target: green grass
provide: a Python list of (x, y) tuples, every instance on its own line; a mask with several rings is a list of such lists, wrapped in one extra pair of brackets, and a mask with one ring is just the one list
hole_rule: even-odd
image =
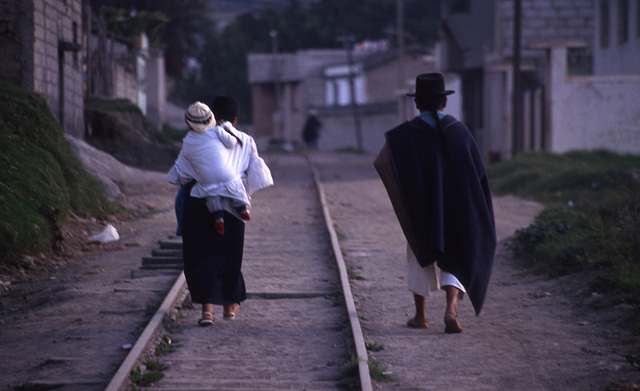
[(156, 344), (154, 352), (155, 356), (162, 356), (175, 352), (177, 347), (182, 347), (183, 345), (178, 343), (168, 335), (163, 335), (162, 339)]
[(144, 387), (149, 387), (160, 380), (165, 376), (162, 372), (168, 368), (167, 366), (151, 359), (150, 357), (147, 357), (145, 361), (145, 368), (137, 367), (130, 372), (130, 378), (132, 382), (135, 386)]
[(517, 231), (507, 245), (530, 271), (553, 277), (590, 270), (594, 276), (590, 284), (593, 291), (618, 293), (626, 301), (640, 305), (640, 213), (640, 155), (621, 155), (605, 151), (579, 151), (562, 154), (540, 153), (522, 154), (511, 160), (488, 168), (488, 174), (494, 194), (512, 194), (544, 203), (546, 207), (529, 227)]
[(7, 266), (26, 253), (44, 251), (56, 246), (60, 239), (59, 227), (71, 211), (81, 216), (103, 216), (114, 207), (106, 201), (98, 182), (87, 173), (71, 149), (59, 125), (41, 96), (25, 91), (5, 82), (0, 82), (0, 164), (0, 266)]
[(618, 194), (626, 194), (629, 190), (638, 189), (640, 176), (640, 155), (621, 155), (602, 150), (592, 152), (578, 151), (561, 154), (554, 154), (546, 152), (524, 153), (511, 160), (492, 166), (487, 169), (493, 192), (500, 194), (513, 194), (550, 204), (564, 204), (570, 201), (577, 202), (597, 203)]
[[(335, 378), (338, 382), (338, 388), (342, 390), (348, 390), (359, 389), (359, 363), (358, 358), (354, 356), (340, 368), (340, 375)], [(378, 382), (384, 382), (388, 383), (396, 381), (391, 375), (390, 377), (387, 367), (374, 360), (369, 360), (367, 363), (371, 379)]]
[(379, 351), (384, 350), (384, 346), (380, 345), (376, 343), (369, 342), (365, 342), (365, 346), (368, 351), (378, 352)]

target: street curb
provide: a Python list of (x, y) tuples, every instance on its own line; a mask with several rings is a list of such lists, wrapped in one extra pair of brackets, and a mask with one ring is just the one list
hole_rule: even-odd
[(341, 284), (344, 298), (354, 340), (358, 362), (359, 377), (362, 391), (372, 391), (372, 386), (368, 363), (368, 356), (363, 334), (349, 282), (349, 278), (337, 235), (335, 230), (333, 221), (330, 214), (321, 180), (318, 172), (309, 153), (306, 156), (311, 168), (321, 203), (324, 217), (331, 241), (333, 251), (339, 271)]
[(163, 325), (164, 318), (175, 305), (179, 301), (184, 298), (180, 295), (186, 285), (186, 281), (183, 272), (181, 272), (162, 304), (145, 328), (135, 344), (105, 389), (105, 391), (123, 391), (129, 380), (129, 374), (139, 362), (145, 351), (155, 340), (158, 332)]

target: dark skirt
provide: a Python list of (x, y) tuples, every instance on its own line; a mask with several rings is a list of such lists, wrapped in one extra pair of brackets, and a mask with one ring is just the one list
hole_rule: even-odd
[(193, 303), (208, 303), (220, 305), (229, 305), (246, 300), (246, 289), (241, 271), (243, 252), (245, 227), (244, 223), (226, 211), (224, 216), (225, 228), (225, 235), (216, 234), (213, 218), (206, 207), (205, 199), (191, 197), (189, 186), (184, 206), (183, 229), (183, 243), (184, 273)]

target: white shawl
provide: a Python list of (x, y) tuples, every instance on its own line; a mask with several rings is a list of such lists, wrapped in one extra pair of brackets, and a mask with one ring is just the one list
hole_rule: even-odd
[(259, 157), (255, 142), (252, 137), (234, 128), (229, 122), (208, 129), (201, 133), (190, 131), (183, 140), (182, 149), (175, 163), (166, 176), (170, 183), (177, 185), (185, 184), (195, 180), (196, 182), (191, 191), (191, 196), (198, 198), (215, 197), (221, 196), (234, 199), (250, 206), (251, 194), (266, 187), (273, 185), (273, 180), (269, 169), (263, 159)]

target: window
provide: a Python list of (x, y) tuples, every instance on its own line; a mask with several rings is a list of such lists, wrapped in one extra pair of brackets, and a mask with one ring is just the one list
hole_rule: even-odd
[(569, 48), (567, 52), (567, 56), (568, 72), (569, 75), (593, 75), (593, 57), (591, 49), (587, 48)]
[(471, 1), (469, 0), (450, 0), (450, 5), (449, 10), (451, 14), (464, 13), (469, 13), (471, 10)]
[(348, 78), (342, 77), (340, 78), (334, 78), (330, 79), (325, 82), (325, 104), (329, 106), (348, 106), (351, 102), (351, 91), (349, 82)]
[(636, 37), (639, 38), (640, 38), (640, 0), (636, 0), (636, 8), (635, 6), (636, 14), (636, 18), (635, 16), (636, 22)]
[(617, 44), (625, 44), (628, 40), (628, 35), (629, 25), (628, 21), (629, 15), (629, 4), (628, 0), (618, 0), (617, 5)]
[[(350, 67), (345, 65), (330, 66), (324, 70), (325, 82), (325, 104), (329, 106), (349, 106), (352, 102), (352, 96), (357, 104), (362, 104), (368, 102), (366, 83), (366, 79), (362, 73), (361, 64), (356, 64)], [(353, 84), (353, 94), (352, 91), (352, 82)]]
[(609, 0), (600, 0), (599, 5), (599, 23), (600, 45), (601, 48), (607, 48), (609, 45)]

